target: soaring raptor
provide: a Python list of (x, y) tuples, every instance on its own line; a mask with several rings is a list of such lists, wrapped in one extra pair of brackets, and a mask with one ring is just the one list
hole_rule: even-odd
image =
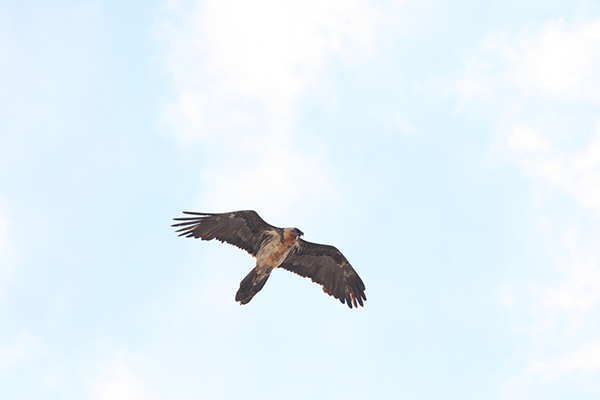
[(179, 236), (198, 238), (208, 241), (214, 239), (231, 244), (246, 251), (256, 259), (256, 266), (241, 282), (235, 300), (246, 305), (262, 289), (273, 269), (282, 268), (304, 277), (308, 277), (323, 287), (323, 291), (345, 303), (351, 308), (361, 306), (366, 299), (364, 283), (341, 252), (333, 246), (313, 243), (301, 239), (303, 232), (296, 228), (278, 228), (267, 223), (253, 210), (215, 214), (192, 212), (183, 212), (194, 217), (173, 218), (178, 222), (172, 227), (182, 227), (175, 232), (181, 232)]

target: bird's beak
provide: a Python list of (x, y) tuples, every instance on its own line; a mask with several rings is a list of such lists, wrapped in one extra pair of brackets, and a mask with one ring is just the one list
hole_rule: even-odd
[(298, 229), (296, 228), (295, 227), (294, 232), (298, 237), (305, 235), (304, 234), (304, 233)]

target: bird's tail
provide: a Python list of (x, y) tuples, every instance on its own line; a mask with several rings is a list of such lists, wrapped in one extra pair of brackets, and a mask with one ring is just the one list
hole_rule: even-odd
[(241, 305), (246, 304), (262, 289), (270, 275), (272, 269), (269, 269), (261, 267), (255, 267), (242, 281), (240, 284), (240, 287), (236, 294), (235, 300), (241, 303)]

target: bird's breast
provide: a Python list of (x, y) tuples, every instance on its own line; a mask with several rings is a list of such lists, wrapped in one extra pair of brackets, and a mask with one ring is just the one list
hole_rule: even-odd
[(282, 242), (279, 237), (274, 237), (264, 244), (256, 255), (257, 262), (257, 266), (268, 266), (274, 268), (278, 267), (285, 259), (292, 248), (294, 243)]

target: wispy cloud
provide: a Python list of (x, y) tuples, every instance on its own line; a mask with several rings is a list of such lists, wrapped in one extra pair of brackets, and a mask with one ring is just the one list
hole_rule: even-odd
[(15, 335), (9, 343), (0, 343), (0, 369), (5, 371), (31, 362), (33, 358), (37, 355), (41, 348), (41, 342), (37, 337), (26, 331), (20, 333)]
[(319, 141), (295, 130), (297, 101), (311, 89), (320, 90), (326, 85), (325, 72), (332, 59), (352, 61), (356, 56), (363, 56), (368, 50), (376, 13), (363, 1), (299, 1), (281, 2), (264, 0), (250, 3), (236, 0), (223, 1), (208, 1), (194, 4), (170, 2), (165, 23), (160, 31), (167, 48), (164, 59), (173, 76), (175, 99), (167, 106), (162, 121), (184, 145), (200, 142), (208, 157), (202, 180), (205, 195), (201, 203), (221, 209), (236, 207), (240, 204), (275, 208), (276, 204), (283, 205), (303, 196), (317, 202), (335, 199), (335, 191), (327, 173), (326, 155)]
[[(324, 2), (314, 1), (292, 1), (284, 3), (266, 0), (250, 3), (237, 0), (200, 2), (192, 7), (172, 6), (161, 33), (167, 44), (166, 62), (173, 74), (176, 98), (166, 115), (169, 124), (174, 124), (174, 133), (186, 141), (220, 134), (233, 126), (253, 126), (262, 120), (273, 128), (286, 127), (285, 120), (291, 117), (292, 108), (299, 95), (317, 82), (329, 56), (349, 58), (366, 50), (369, 46), (374, 20), (374, 12), (361, 0)], [(180, 13), (189, 13), (182, 24)], [(175, 20), (185, 28), (174, 28)]]
[(563, 21), (552, 21), (538, 31), (527, 31), (513, 37), (501, 31), (491, 34), (476, 53), (472, 54), (466, 63), (466, 71), (457, 88), (467, 102), (474, 99), (492, 119), (497, 130), (499, 149), (518, 165), (523, 173), (530, 178), (536, 203), (532, 205), (538, 219), (538, 226), (531, 241), (543, 274), (540, 280), (518, 288), (505, 288), (505, 301), (520, 317), (516, 326), (534, 339), (526, 354), (526, 367), (507, 384), (505, 398), (533, 398), (548, 391), (550, 380), (553, 388), (568, 384), (568, 380), (585, 372), (596, 379), (600, 376), (600, 363), (596, 362), (600, 335), (600, 327), (596, 322), (600, 316), (600, 118), (600, 19), (569, 24)]
[[(519, 88), (521, 96), (539, 96), (567, 101), (600, 101), (600, 79), (597, 68), (600, 61), (600, 21), (583, 22), (568, 24), (561, 20), (550, 22), (537, 32), (525, 31), (513, 37), (508, 36), (505, 31), (495, 31), (488, 36), (477, 54), (466, 59), (467, 71), (460, 87), (465, 95), (479, 95), (494, 90)], [(489, 79), (493, 74), (495, 79)]]
[(134, 373), (131, 364), (123, 352), (119, 352), (114, 359), (112, 359), (104, 363), (101, 368), (100, 373), (94, 385), (93, 394), (93, 398), (99, 400), (146, 400), (150, 399), (149, 391), (145, 382)]
[(502, 147), (509, 150), (525, 173), (537, 179), (543, 179), (558, 189), (571, 195), (600, 215), (600, 119), (597, 112), (600, 104), (600, 20), (583, 22), (569, 29), (564, 22), (550, 22), (536, 34), (528, 32), (510, 38), (504, 32), (496, 32), (488, 37), (481, 49), (466, 62), (466, 71), (458, 86), (458, 90), (467, 99), (475, 98), (483, 102), (495, 120)]
[(10, 245), (8, 232), (9, 228), (8, 223), (6, 219), (2, 213), (0, 208), (0, 298), (1, 298), (4, 285), (11, 274), (14, 254), (14, 250)]
[(488, 48), (500, 51), (510, 64), (509, 75), (518, 85), (528, 90), (537, 91), (541, 94), (566, 99), (600, 99), (599, 88), (600, 82), (597, 70), (600, 59), (600, 21), (594, 21), (577, 25), (571, 29), (562, 21), (556, 21), (548, 24), (539, 32), (534, 35), (523, 34), (511, 45), (501, 40), (488, 42)]
[(590, 372), (600, 370), (600, 338), (585, 344), (574, 351), (568, 352), (553, 360), (539, 361), (533, 362), (529, 367), (528, 373), (533, 374), (540, 374), (550, 379), (560, 378), (568, 374), (575, 372)]
[(600, 217), (600, 124), (594, 131), (589, 134), (590, 138), (588, 144), (583, 150), (575, 151), (562, 148), (560, 144), (550, 138), (544, 137), (543, 131), (535, 127), (529, 127), (517, 125), (510, 131), (507, 144), (514, 151), (523, 170), (529, 175), (542, 179), (577, 199), (580, 203), (594, 210), (596, 214)]

